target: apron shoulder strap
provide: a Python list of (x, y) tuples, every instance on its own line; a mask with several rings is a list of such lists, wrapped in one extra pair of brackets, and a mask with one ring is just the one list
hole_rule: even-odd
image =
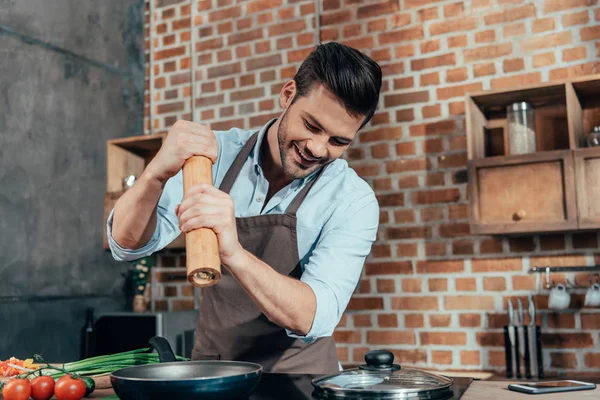
[(320, 178), (327, 167), (327, 165), (324, 165), (313, 180), (306, 185), (296, 196), (292, 202), (288, 207), (284, 213), (291, 215), (295, 217), (298, 210), (307, 196), (309, 192), (313, 186)]
[(257, 141), (259, 131), (257, 131), (249, 138), (240, 151), (236, 157), (233, 163), (227, 172), (219, 188), (222, 191), (229, 194), (229, 193), (239, 174), (244, 164), (248, 158)]

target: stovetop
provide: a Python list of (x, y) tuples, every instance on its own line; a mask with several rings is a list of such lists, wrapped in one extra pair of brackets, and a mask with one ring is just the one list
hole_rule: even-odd
[[(323, 375), (293, 374), (286, 374), (264, 373), (258, 386), (254, 393), (250, 396), (248, 400), (308, 400), (319, 399), (313, 395), (313, 387), (310, 382), (315, 378)], [(458, 377), (451, 377), (454, 381), (452, 388), (454, 396), (446, 400), (457, 400), (461, 398), (472, 381), (472, 378)]]

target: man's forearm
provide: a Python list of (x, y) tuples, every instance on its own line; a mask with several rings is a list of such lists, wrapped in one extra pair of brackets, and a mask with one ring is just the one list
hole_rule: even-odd
[(310, 286), (303, 282), (281, 274), (244, 249), (238, 258), (230, 262), (227, 266), (235, 278), (267, 317), (273, 323), (300, 335), (306, 335), (311, 329), (316, 310), (316, 297)]
[(112, 237), (121, 247), (129, 249), (138, 249), (148, 242), (155, 230), (157, 221), (156, 208), (164, 186), (158, 181), (152, 178), (147, 174), (143, 174), (133, 187), (128, 190), (120, 197), (115, 205), (112, 226)]

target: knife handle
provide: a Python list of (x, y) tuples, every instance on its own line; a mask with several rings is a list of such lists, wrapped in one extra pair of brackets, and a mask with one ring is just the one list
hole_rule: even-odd
[(521, 378), (520, 363), (520, 355), (519, 340), (518, 327), (514, 325), (515, 337), (515, 358), (516, 376), (519, 380)]
[(509, 330), (508, 332), (509, 327), (508, 326), (504, 326), (504, 337), (505, 347), (506, 369), (506, 377), (508, 378), (512, 378), (513, 374), (512, 368), (513, 364), (512, 359), (512, 347), (510, 339)]
[(544, 377), (543, 364), (542, 351), (541, 330), (540, 326), (536, 326), (536, 355), (537, 359), (538, 375), (537, 379), (543, 379)]
[(524, 365), (525, 375), (527, 379), (532, 379), (531, 366), (530, 354), (529, 343), (528, 326), (523, 326), (522, 329), (523, 329), (524, 347)]

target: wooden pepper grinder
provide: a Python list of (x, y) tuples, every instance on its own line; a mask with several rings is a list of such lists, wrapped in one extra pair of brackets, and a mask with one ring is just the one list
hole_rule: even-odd
[[(221, 277), (221, 265), (218, 248), (218, 244), (216, 235), (212, 229), (201, 228), (186, 233), (186, 265), (188, 281), (194, 286), (205, 287), (217, 284)], [(193, 156), (184, 162), (183, 171), (184, 195), (192, 187), (200, 183), (208, 183), (212, 184), (212, 163), (210, 159), (202, 156)]]

